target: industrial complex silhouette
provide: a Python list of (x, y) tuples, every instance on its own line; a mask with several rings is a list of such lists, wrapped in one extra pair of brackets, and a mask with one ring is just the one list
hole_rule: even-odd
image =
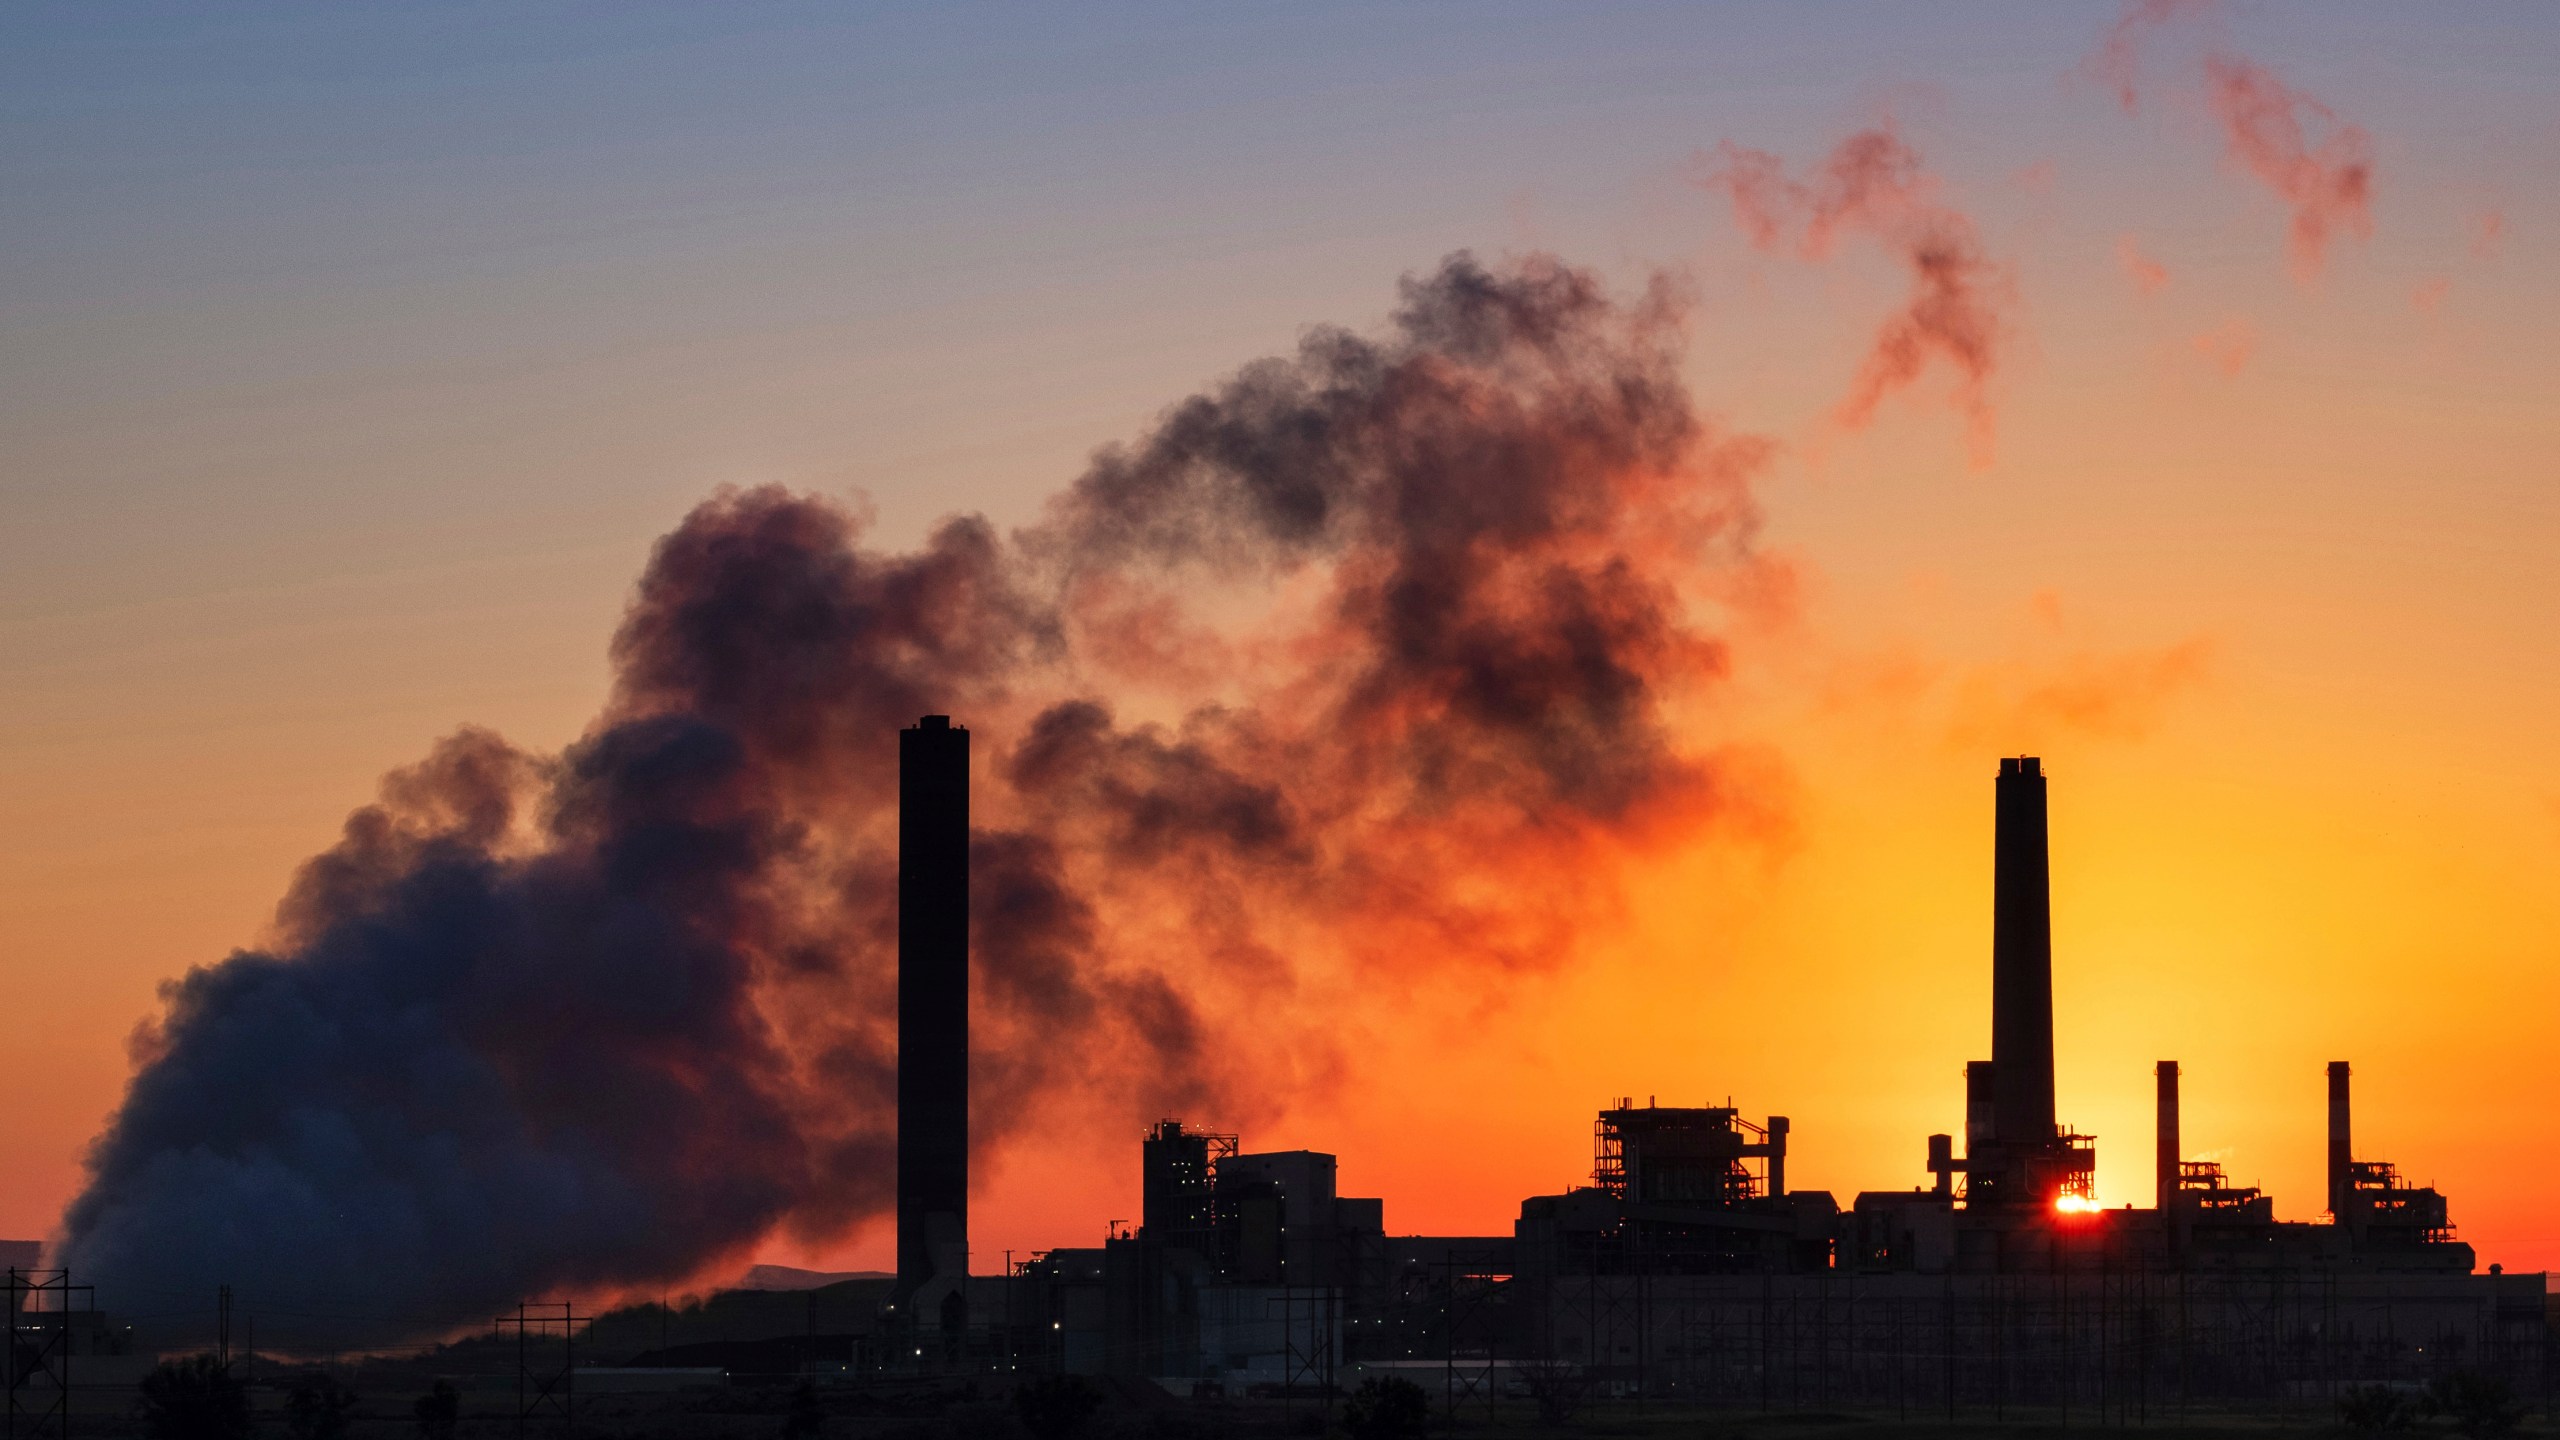
[(2038, 758), (2003, 758), (1995, 784), (1992, 1057), (1967, 1064), (1962, 1154), (1952, 1133), (1926, 1137), (1928, 1187), (1835, 1196), (1787, 1187), (1788, 1118), (1751, 1122), (1734, 1108), (1616, 1104), (1598, 1113), (1591, 1184), (1524, 1200), (1511, 1235), (1390, 1236), (1379, 1199), (1338, 1195), (1334, 1156), (1314, 1151), (1247, 1153), (1236, 1138), (1166, 1118), (1141, 1140), (1142, 1223), (1098, 1247), (1052, 1249), (995, 1274), (965, 1275), (966, 984), (966, 731), (931, 715), (902, 735), (901, 1102), (898, 1274), (873, 1364), (914, 1368), (1024, 1367), (1328, 1390), (1343, 1367), (1424, 1367), (1454, 1405), (1571, 1371), (1581, 1383), (1641, 1392), (1938, 1406), (2079, 1403), (2133, 1412), (2198, 1394), (2248, 1396), (2488, 1365), (2538, 1388), (2550, 1379), (2544, 1276), (2475, 1275), (2472, 1248), (2454, 1238), (2444, 1197), (2353, 1151), (2346, 1061), (2330, 1065), (2327, 1221), (2278, 1222), (2270, 1198), (2180, 1151), (2178, 1063), (2158, 1063), (2157, 1190), (2151, 1207), (2100, 1208), (2092, 1193), (2095, 1142), (2056, 1121), (2046, 785)]
[[(1962, 1133), (1925, 1137), (1925, 1185), (1837, 1196), (1788, 1186), (1789, 1118), (1619, 1100), (1597, 1113), (1590, 1184), (1522, 1200), (1510, 1234), (1390, 1235), (1383, 1200), (1338, 1194), (1335, 1156), (1315, 1151), (1246, 1152), (1236, 1136), (1165, 1117), (1137, 1137), (1143, 1218), (1095, 1247), (1051, 1249), (972, 1274), (970, 1245), (970, 732), (932, 714), (899, 734), (896, 1275), (805, 1278), (782, 1296), (747, 1285), (686, 1307), (636, 1306), (588, 1321), (560, 1308), (558, 1366), (529, 1391), (525, 1311), (513, 1321), (520, 1389), (568, 1415), (570, 1329), (581, 1354), (660, 1373), (828, 1376), (860, 1381), (1044, 1372), (1151, 1379), (1203, 1393), (1330, 1397), (1360, 1374), (1425, 1382), (1448, 1411), (1593, 1393), (1729, 1404), (1887, 1406), (1922, 1415), (2090, 1412), (2121, 1423), (2180, 1413), (2192, 1401), (2304, 1400), (2457, 1376), (2551, 1399), (2559, 1375), (2545, 1275), (2478, 1274), (2441, 1195), (2354, 1149), (2347, 1062), (2329, 1065), (2326, 1219), (2279, 1222), (2270, 1198), (2181, 1150), (2179, 1064), (2157, 1063), (2156, 1187), (2149, 1207), (2101, 1208), (2093, 1196), (2094, 1141), (2057, 1120), (2045, 773), (2036, 757), (2001, 759), (1995, 785), (1992, 1056), (1966, 1064)], [(69, 1357), (115, 1349), (110, 1318), (26, 1247), (9, 1257), (8, 1414), (49, 1435), (69, 1425)]]

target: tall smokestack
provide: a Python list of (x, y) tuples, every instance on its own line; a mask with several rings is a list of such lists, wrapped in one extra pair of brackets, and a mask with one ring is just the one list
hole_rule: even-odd
[(2178, 1180), (2181, 1155), (2180, 1120), (2180, 1068), (2177, 1061), (2158, 1061), (2155, 1069), (2157, 1090), (2155, 1203), (2163, 1212), (2171, 1207)]
[(2052, 1026), (2052, 994), (2046, 782), (2037, 757), (2002, 758), (1996, 789), (1993, 1067), (1995, 1136), (2004, 1146), (2032, 1146), (2056, 1134)]
[(2328, 1156), (2327, 1171), (2330, 1212), (2343, 1221), (2347, 1196), (2352, 1187), (2351, 1162), (2350, 1068), (2347, 1061), (2332, 1061), (2327, 1066), (2328, 1094)]
[(935, 1314), (959, 1301), (966, 1275), (969, 1123), (968, 930), (969, 732), (943, 715), (929, 715), (900, 733), (898, 970), (899, 1018), (897, 1209), (897, 1295), (923, 1323), (957, 1321), (958, 1314)]

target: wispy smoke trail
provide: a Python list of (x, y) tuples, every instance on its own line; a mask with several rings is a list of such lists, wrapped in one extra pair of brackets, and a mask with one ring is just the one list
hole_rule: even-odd
[(2214, 328), (2191, 337), (2190, 344), (2197, 353), (2228, 377), (2240, 374), (2254, 355), (2258, 341), (2257, 326), (2245, 317), (2235, 317)]
[(1913, 286), (1907, 304), (1883, 323), (1835, 417), (1852, 431), (1869, 425), (1885, 397), (1914, 383), (1934, 363), (1942, 363), (1955, 374), (1954, 404), (1966, 420), (1973, 463), (1989, 464), (1997, 428), (1988, 390), (2008, 328), (2001, 309), (2008, 288), (2003, 269), (1990, 258), (1970, 217), (1945, 203), (1920, 154), (1887, 125), (1856, 133), (1801, 179), (1791, 177), (1777, 155), (1724, 143), (1702, 173), (1703, 184), (1730, 195), (1737, 224), (1755, 247), (1817, 261), (1830, 255), (1848, 233), (1869, 234), (1909, 270)]
[(2216, 0), (2129, 0), (2094, 50), (2083, 60), (2079, 72), (2110, 89), (2124, 113), (2129, 116), (2139, 114), (2143, 46), (2150, 33), (2184, 17), (2208, 17), (2216, 12)]
[(2361, 237), (2370, 235), (2373, 156), (2370, 139), (2360, 127), (2348, 124), (2311, 96), (2287, 86), (2268, 68), (2240, 57), (2216, 56), (2206, 62), (2211, 106), (2225, 128), (2230, 157), (2263, 182), (2291, 211), (2288, 247), (2293, 267), (2304, 279), (2318, 275), (2332, 239), (2341, 232)]
[[(2369, 236), (2375, 161), (2370, 136), (2312, 96), (2285, 83), (2272, 69), (2248, 57), (2225, 52), (2205, 55), (2202, 62), (2207, 106), (2222, 130), (2229, 160), (2264, 186), (2289, 212), (2288, 253), (2295, 275), (2308, 281), (2320, 273), (2332, 241), (2341, 235)], [(2155, 32), (2183, 21), (2213, 17), (2217, 7), (2209, 0), (2130, 0), (2081, 69), (2112, 88), (2127, 115), (2138, 111), (2141, 51)]]
[(2156, 294), (2168, 285), (2170, 276), (2165, 266), (2144, 252), (2134, 236), (2126, 235), (2120, 238), (2117, 249), (2118, 261), (2141, 295), (2148, 296)]
[(607, 709), (565, 754), (538, 757), (467, 730), (399, 774), (295, 880), (270, 943), (175, 981), (64, 1226), (67, 1254), (110, 1306), (233, 1284), (259, 1296), (268, 1343), (377, 1344), (466, 1326), (529, 1294), (677, 1282), (778, 1230), (830, 1237), (884, 1213), (894, 1150), (894, 729), (923, 712), (952, 712), (980, 735), (979, 830), (973, 841), (977, 1148), (996, 1153), (1033, 1113), (1079, 1107), (1127, 1124), (1175, 1106), (1267, 1107), (1335, 1072), (1344, 996), (1570, 961), (1580, 931), (1611, 912), (1616, 862), (1750, 806), (1672, 717), (1723, 673), (1703, 591), (1752, 567), (1751, 447), (1716, 442), (1678, 381), (1679, 315), (1664, 291), (1616, 301), (1587, 274), (1543, 258), (1493, 268), (1461, 255), (1406, 285), (1392, 327), (1375, 338), (1330, 328), (1175, 407), (1137, 444), (1107, 450), (1023, 533), (954, 518), (909, 554), (869, 549), (852, 511), (771, 488), (715, 496), (658, 545), (612, 648), (617, 678)]
[(2502, 210), (2492, 208), (2475, 214), (2470, 219), (2471, 240), (2470, 252), (2474, 259), (2494, 260), (2501, 252), (2508, 227), (2507, 219)]

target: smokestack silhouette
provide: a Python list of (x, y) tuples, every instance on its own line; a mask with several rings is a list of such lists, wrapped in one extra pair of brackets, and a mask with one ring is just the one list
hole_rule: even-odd
[(2162, 1210), (2169, 1208), (2178, 1182), (2181, 1153), (2180, 1128), (2180, 1070), (2178, 1062), (2165, 1060), (2156, 1064), (2157, 1093), (2155, 1203)]
[(898, 971), (897, 1298), (917, 1308), (959, 1304), (967, 1267), (969, 1027), (968, 1023), (969, 733), (944, 715), (928, 715), (900, 733), (898, 893)]
[(1994, 1134), (2003, 1145), (2031, 1146), (2056, 1134), (2053, 1056), (2051, 953), (2046, 781), (2036, 757), (2003, 758), (1996, 786), (1996, 823), (1993, 1040)]
[(2352, 1185), (2351, 1163), (2350, 1065), (2344, 1061), (2332, 1061), (2327, 1066), (2328, 1092), (2328, 1158), (2327, 1169), (2329, 1209), (2334, 1216), (2343, 1217), (2346, 1197)]

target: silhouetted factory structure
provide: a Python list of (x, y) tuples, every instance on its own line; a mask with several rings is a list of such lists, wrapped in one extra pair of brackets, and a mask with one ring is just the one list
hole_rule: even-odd
[(969, 1111), (968, 938), (969, 885), (969, 732), (934, 714), (900, 732), (898, 922), (900, 1061), (897, 1092), (896, 1284), (892, 1298), (902, 1314), (920, 1317), (938, 1330), (965, 1327)]
[(2195, 1397), (2298, 1396), (2349, 1383), (2414, 1380), (2455, 1367), (2500, 1370), (2538, 1394), (2552, 1381), (2545, 1277), (2474, 1273), (2473, 1249), (2454, 1238), (2445, 1197), (2354, 1150), (2347, 1063), (2329, 1066), (2327, 1221), (2277, 1221), (2270, 1198), (2181, 1151), (2178, 1063), (2157, 1065), (2156, 1190), (2150, 1207), (2100, 1208), (2093, 1199), (2094, 1142), (2056, 1119), (2046, 783), (2037, 758), (2003, 759), (1996, 782), (1992, 1056), (1966, 1065), (1962, 1133), (1926, 1137), (1927, 1186), (1835, 1196), (1787, 1186), (1788, 1118), (1752, 1121), (1734, 1108), (1617, 1104), (1598, 1112), (1591, 1184), (1524, 1200), (1510, 1235), (1391, 1236), (1380, 1199), (1339, 1195), (1333, 1155), (1245, 1151), (1237, 1138), (1165, 1119), (1141, 1139), (1142, 1221), (1096, 1247), (1048, 1250), (999, 1275), (961, 1276), (964, 1241), (966, 733), (930, 716), (903, 734), (902, 915), (902, 1038), (923, 1064), (902, 1079), (900, 1144), (898, 1300), (910, 1309), (882, 1364), (1192, 1377), (1205, 1384), (1325, 1389), (1357, 1366), (1417, 1373), (1461, 1407), (1571, 1373), (1607, 1391), (1787, 1403), (1897, 1404), (1914, 1410), (2077, 1404), (2128, 1418)]

